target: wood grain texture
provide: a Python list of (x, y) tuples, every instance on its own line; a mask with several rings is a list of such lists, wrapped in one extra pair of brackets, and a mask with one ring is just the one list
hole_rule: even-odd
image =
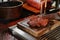
[[(40, 29), (37, 31), (33, 29), (28, 26), (27, 26), (24, 24), (22, 23), (28, 23), (26, 22), (20, 22), (18, 23), (18, 27), (28, 33), (35, 37), (38, 37), (43, 35), (47, 33), (52, 30), (53, 30), (57, 27), (60, 26), (60, 21), (54, 21), (54, 24), (53, 25), (49, 25), (48, 27), (41, 29)], [(36, 29), (37, 29), (37, 28), (36, 27)]]

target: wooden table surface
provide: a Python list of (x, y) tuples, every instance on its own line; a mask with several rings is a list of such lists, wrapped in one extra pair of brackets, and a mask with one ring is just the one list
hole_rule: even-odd
[(22, 20), (23, 19), (18, 19), (20, 20), (13, 21), (6, 24), (2, 23), (0, 23), (0, 32), (8, 29), (8, 27), (12, 26), (16, 24), (18, 24), (16, 23)]

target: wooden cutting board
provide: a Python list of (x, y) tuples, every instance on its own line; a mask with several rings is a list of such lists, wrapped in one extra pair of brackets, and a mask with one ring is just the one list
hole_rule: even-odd
[[(29, 25), (28, 25), (26, 20), (23, 20), (24, 21), (18, 22), (18, 28), (19, 28), (32, 35), (32, 36), (34, 36), (34, 37), (39, 37), (49, 32), (50, 31), (56, 28), (56, 27), (60, 26), (60, 21), (53, 20), (54, 21), (54, 24), (47, 27), (46, 28), (40, 29), (38, 30), (38, 29), (33, 29), (29, 27)], [(37, 31), (36, 31), (37, 30)]]

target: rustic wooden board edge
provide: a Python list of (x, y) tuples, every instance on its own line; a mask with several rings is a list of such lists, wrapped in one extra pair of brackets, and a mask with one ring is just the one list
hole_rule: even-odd
[[(19, 28), (28, 33), (35, 37), (38, 37), (42, 35), (46, 33), (47, 30), (48, 32), (48, 30), (49, 29), (45, 28), (40, 31), (36, 32), (37, 31), (34, 32), (30, 30), (25, 28), (18, 24), (18, 28)], [(45, 33), (44, 33), (44, 32), (45, 32)]]
[(58, 21), (54, 20), (56, 24), (52, 25), (50, 29), (50, 30), (54, 30), (56, 27), (60, 26), (60, 21)]
[(35, 37), (38, 37), (43, 35), (54, 29), (60, 25), (60, 21), (56, 21), (56, 23), (49, 28), (50, 27), (47, 27), (43, 29), (41, 30), (43, 31), (40, 30), (36, 32), (37, 31), (34, 32), (28, 29), (23, 27), (19, 24), (18, 25), (19, 28), (25, 31)]

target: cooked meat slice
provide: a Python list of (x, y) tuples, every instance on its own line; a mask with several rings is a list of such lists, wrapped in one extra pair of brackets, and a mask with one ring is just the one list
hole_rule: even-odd
[(31, 20), (27, 23), (32, 27), (46, 27), (47, 23), (48, 25), (49, 20), (45, 18), (41, 17), (36, 16), (38, 17), (31, 16), (33, 17), (29, 19)]
[(41, 19), (40, 23), (42, 27), (46, 27), (49, 21), (48, 19)]

